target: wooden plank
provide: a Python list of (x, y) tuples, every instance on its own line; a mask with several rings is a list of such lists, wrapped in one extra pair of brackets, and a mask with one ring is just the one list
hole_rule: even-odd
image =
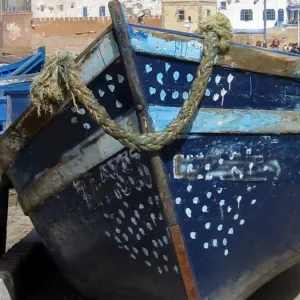
[[(183, 133), (195, 133), (199, 134), (203, 133), (224, 134), (293, 134), (300, 133), (300, 113), (297, 111), (285, 111), (263, 110), (223, 109), (219, 109), (201, 108), (190, 125), (186, 129)], [(149, 113), (153, 121), (153, 126), (156, 131), (161, 131), (165, 129), (179, 113), (181, 107), (149, 106)]]

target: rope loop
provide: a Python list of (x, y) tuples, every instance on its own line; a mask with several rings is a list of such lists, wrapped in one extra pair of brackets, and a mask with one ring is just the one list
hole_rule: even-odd
[(157, 151), (179, 138), (181, 134), (197, 112), (204, 96), (208, 81), (211, 75), (216, 55), (227, 50), (232, 37), (232, 28), (228, 19), (220, 13), (203, 24), (199, 26), (200, 31), (204, 38), (203, 56), (197, 71), (196, 77), (193, 82), (190, 90), (188, 99), (184, 103), (177, 117), (161, 132), (137, 134), (124, 130), (120, 125), (110, 118), (105, 108), (100, 104), (91, 91), (86, 86), (82, 80), (79, 71), (76, 67), (73, 55), (69, 53), (59, 53), (53, 56), (49, 59), (40, 75), (32, 85), (30, 93), (32, 102), (37, 108), (39, 115), (42, 111), (52, 113), (71, 94), (75, 107), (79, 101), (86, 109), (92, 118), (103, 128), (105, 132), (113, 137), (126, 147), (139, 151)]

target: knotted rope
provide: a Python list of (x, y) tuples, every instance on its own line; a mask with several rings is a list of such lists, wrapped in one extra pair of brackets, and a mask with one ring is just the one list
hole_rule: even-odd
[(158, 151), (178, 138), (197, 111), (204, 96), (208, 81), (211, 75), (216, 55), (227, 50), (232, 37), (232, 28), (228, 19), (222, 14), (218, 13), (216, 16), (200, 26), (200, 32), (204, 38), (203, 55), (202, 59), (197, 71), (197, 75), (192, 84), (188, 98), (184, 103), (178, 115), (162, 132), (139, 134), (134, 134), (125, 130), (110, 117), (104, 107), (98, 103), (91, 90), (88, 89), (80, 77), (80, 74), (75, 65), (73, 56), (69, 53), (57, 54), (49, 59), (44, 68), (41, 74), (32, 85), (31, 92), (31, 101), (37, 107), (39, 115), (43, 111), (52, 113), (54, 109), (70, 95), (71, 95), (76, 108), (76, 101), (81, 102), (91, 116), (104, 130), (108, 134), (116, 139), (125, 146), (132, 149), (140, 151)]

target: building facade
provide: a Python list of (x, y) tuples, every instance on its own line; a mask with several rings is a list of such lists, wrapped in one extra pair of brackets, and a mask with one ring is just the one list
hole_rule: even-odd
[(18, 11), (31, 11), (31, 0), (1, 0), (2, 2), (2, 7), (3, 11), (11, 12)]
[(207, 18), (216, 14), (217, 10), (217, 0), (200, 0), (196, 1), (186, 0), (163, 0), (162, 5), (162, 22), (164, 28), (176, 30), (180, 31), (193, 32), (198, 29), (198, 24), (204, 22)]
[[(111, 0), (102, 0), (98, 1), (92, 0), (31, 0), (32, 6), (33, 17), (38, 18), (44, 18), (75, 17), (90, 17), (109, 16), (108, 2)], [(126, 14), (134, 16), (138, 16), (143, 14), (148, 15), (161, 15), (161, 0), (145, 0), (141, 1), (137, 0), (123, 0), (122, 3)]]
[[(218, 10), (228, 17), (233, 27), (235, 33), (243, 32), (248, 33), (259, 33), (263, 32), (264, 24), (264, 0), (218, 0)], [(267, 28), (270, 28), (279, 25), (287, 23), (290, 18), (290, 14), (289, 5), (287, 0), (267, 0), (267, 11), (266, 9)]]

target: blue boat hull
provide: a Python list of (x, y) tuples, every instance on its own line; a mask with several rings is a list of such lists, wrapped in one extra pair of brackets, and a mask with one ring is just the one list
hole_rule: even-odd
[[(19, 195), (19, 200), (62, 272), (82, 294), (91, 299), (187, 299), (244, 300), (268, 280), (299, 261), (299, 222), (300, 205), (299, 200), (300, 140), (298, 70), (299, 59), (295, 56), (233, 44), (227, 56), (218, 56), (201, 106), (194, 119), (178, 140), (157, 153), (140, 153), (126, 148), (102, 130), (81, 105), (77, 112), (70, 98), (56, 111), (54, 116), (44, 115), (39, 119), (35, 107), (30, 106), (4, 134), (0, 142), (0, 165), (2, 172), (6, 172)], [(185, 34), (127, 24), (118, 2), (114, 1), (110, 4), (114, 29), (110, 28), (79, 56), (78, 65), (82, 78), (111, 117), (127, 130), (137, 133), (163, 130), (172, 120), (188, 97), (189, 90), (202, 57), (203, 40), (197, 35)], [(142, 111), (137, 108), (137, 104), (146, 107)]]

